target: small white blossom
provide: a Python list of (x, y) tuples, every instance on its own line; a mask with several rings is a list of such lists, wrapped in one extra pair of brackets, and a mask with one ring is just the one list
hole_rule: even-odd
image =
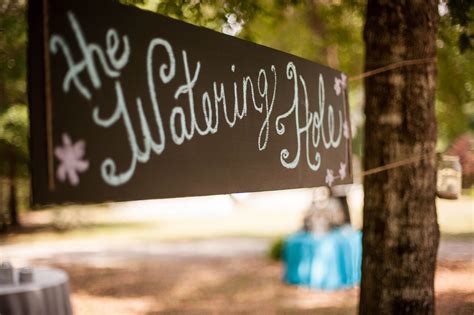
[(347, 86), (347, 76), (343, 73), (341, 73), (341, 84), (342, 88), (346, 88)]
[(84, 172), (88, 169), (89, 165), (88, 161), (82, 159), (85, 153), (85, 144), (84, 140), (80, 140), (73, 144), (68, 134), (64, 133), (62, 136), (63, 143), (63, 147), (56, 147), (54, 151), (55, 156), (59, 159), (60, 163), (57, 169), (57, 177), (59, 181), (63, 182), (68, 180), (71, 185), (76, 186), (79, 184), (79, 177), (77, 173)]
[(336, 93), (336, 95), (340, 95), (341, 93), (341, 80), (339, 78), (335, 78), (334, 87), (334, 89)]
[(325, 180), (325, 181), (328, 186), (332, 186), (332, 184), (336, 178), (334, 175), (332, 170), (328, 169), (327, 170)]
[(346, 177), (347, 173), (347, 167), (346, 163), (342, 163), (341, 161), (340, 165), (339, 172), (340, 179), (342, 180)]
[(334, 85), (333, 87), (336, 93), (336, 95), (340, 95), (343, 89), (345, 89), (347, 86), (347, 77), (345, 74), (341, 74), (341, 78), (335, 78)]
[(350, 137), (350, 131), (348, 121), (346, 120), (343, 125), (343, 135), (345, 139), (349, 139)]

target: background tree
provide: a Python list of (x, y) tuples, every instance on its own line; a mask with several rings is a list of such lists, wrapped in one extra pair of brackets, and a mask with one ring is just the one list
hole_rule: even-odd
[(15, 104), (8, 107), (7, 110), (0, 114), (0, 155), (6, 159), (0, 165), (0, 174), (5, 174), (8, 178), (8, 215), (2, 215), (3, 219), (0, 224), (4, 230), (7, 225), (20, 226), (18, 211), (17, 179), (27, 177), (28, 175), (27, 165), (28, 161), (28, 147), (27, 143), (24, 139), (28, 139), (28, 110), (26, 105), (22, 104)]
[[(26, 105), (20, 104), (27, 104), (26, 85), (26, 37), (25, 2), (18, 0), (0, 0), (0, 131), (0, 230), (5, 228), (6, 224), (19, 225), (17, 194), (17, 178), (21, 176), (27, 176), (28, 138), (28, 118)], [(3, 177), (7, 177), (7, 185), (4, 185)], [(9, 210), (5, 212), (5, 206)], [(6, 204), (3, 199), (7, 199)]]
[(474, 5), (472, 1), (456, 1), (440, 2), (440, 24), (437, 41), (438, 63), (438, 82), (436, 96), (437, 101), (436, 108), (439, 127), (438, 149), (444, 150), (456, 139), (467, 131), (474, 132), (474, 62), (474, 51), (473, 47), (474, 27), (473, 23), (474, 11)]

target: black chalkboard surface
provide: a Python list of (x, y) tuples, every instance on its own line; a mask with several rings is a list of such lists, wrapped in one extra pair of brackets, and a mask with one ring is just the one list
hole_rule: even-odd
[(33, 205), (71, 202), (86, 203), (231, 193), (352, 183), (351, 146), (346, 76), (340, 72), (288, 54), (108, 0), (44, 0), (29, 2), (29, 101), (30, 105)]

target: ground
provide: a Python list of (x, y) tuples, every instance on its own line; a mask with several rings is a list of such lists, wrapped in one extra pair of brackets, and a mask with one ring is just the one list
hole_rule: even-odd
[[(69, 274), (72, 304), (76, 314), (307, 314), (357, 314), (359, 288), (330, 292), (288, 286), (281, 281), (284, 265), (268, 259), (267, 250), (274, 239), (297, 230), (301, 222), (301, 217), (308, 204), (305, 195), (296, 191), (293, 195), (254, 195), (236, 202), (224, 196), (205, 199), (116, 204), (104, 207), (71, 208), (67, 210), (45, 210), (24, 215), (22, 219), (26, 226), (23, 230), (13, 231), (6, 237), (0, 238), (0, 251), (2, 259), (10, 259), (16, 266), (29, 265), (44, 265), (62, 268)], [(474, 314), (474, 217), (473, 200), (464, 198), (457, 202), (439, 201), (438, 213), (442, 234), (436, 277), (437, 314)], [(351, 213), (357, 228), (360, 214), (356, 210)]]
[[(110, 314), (302, 314), (356, 314), (359, 290), (356, 288), (332, 292), (305, 289), (287, 285), (281, 282), (282, 264), (262, 258), (236, 258), (169, 260), (135, 263), (120, 267), (94, 267), (70, 264), (56, 266), (65, 269), (71, 277), (72, 303), (77, 314), (104, 314), (104, 309)], [(439, 261), (436, 279), (437, 314), (447, 314), (472, 315), (474, 311), (474, 264), (465, 262), (455, 262)]]

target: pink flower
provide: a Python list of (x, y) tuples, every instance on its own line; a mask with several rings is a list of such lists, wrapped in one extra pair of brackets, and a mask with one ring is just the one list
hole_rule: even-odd
[(73, 144), (68, 134), (63, 133), (62, 137), (63, 143), (63, 147), (55, 147), (54, 153), (60, 162), (56, 174), (59, 181), (64, 182), (68, 180), (71, 185), (76, 186), (79, 184), (79, 179), (78, 172), (84, 172), (88, 169), (89, 165), (89, 161), (81, 159), (85, 153), (85, 144), (84, 140), (80, 140)]

